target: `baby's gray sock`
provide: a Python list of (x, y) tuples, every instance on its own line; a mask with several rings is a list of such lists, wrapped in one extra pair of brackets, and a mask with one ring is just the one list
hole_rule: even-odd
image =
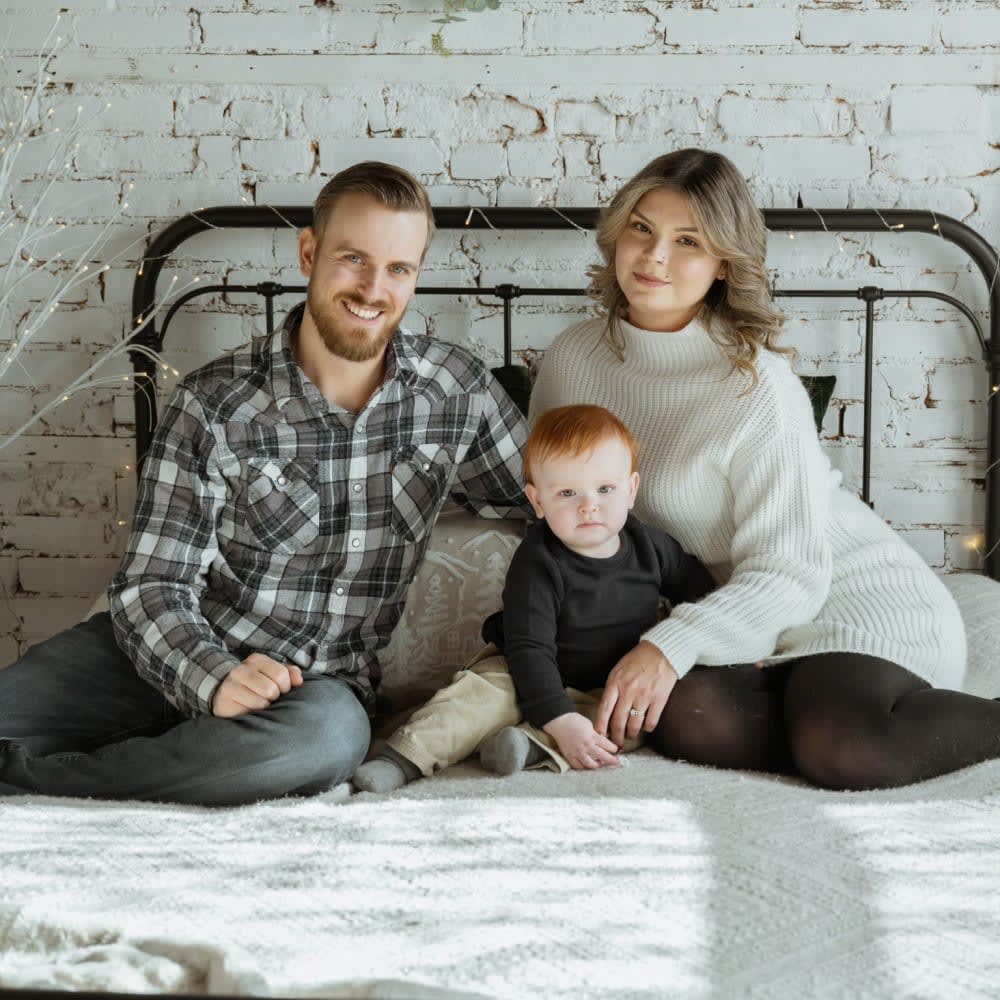
[(377, 793), (386, 793), (399, 788), (422, 776), (422, 772), (414, 763), (387, 745), (375, 759), (359, 766), (350, 782), (359, 790)]
[(527, 736), (524, 731), (515, 727), (509, 726), (500, 730), (480, 747), (479, 754), (481, 764), (486, 769), (499, 775), (509, 775), (543, 761), (548, 756), (542, 748)]

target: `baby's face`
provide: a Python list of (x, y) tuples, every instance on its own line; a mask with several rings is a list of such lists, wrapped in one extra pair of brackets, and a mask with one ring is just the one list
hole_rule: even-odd
[(534, 484), (526, 485), (526, 493), (538, 517), (545, 519), (556, 536), (572, 551), (594, 558), (606, 558), (615, 554), (619, 547), (619, 534), (634, 503), (639, 480), (638, 474), (631, 471), (631, 457), (628, 449), (618, 438), (604, 439), (593, 451), (586, 454), (556, 456), (534, 464)]

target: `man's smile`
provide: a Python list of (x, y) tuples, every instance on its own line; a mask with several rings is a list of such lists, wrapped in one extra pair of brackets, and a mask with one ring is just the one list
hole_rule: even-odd
[(353, 316), (364, 321), (372, 321), (382, 314), (382, 310), (368, 308), (354, 304), (344, 299), (344, 306)]

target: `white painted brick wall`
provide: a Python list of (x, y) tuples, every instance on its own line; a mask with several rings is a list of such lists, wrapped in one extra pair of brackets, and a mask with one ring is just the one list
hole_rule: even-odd
[(506, 170), (506, 152), (499, 143), (489, 142), (463, 143), (453, 149), (450, 161), (450, 172), (455, 179), (494, 179), (504, 174)]
[[(142, 239), (183, 212), (213, 204), (309, 204), (326, 177), (362, 157), (392, 160), (418, 173), (438, 205), (602, 205), (647, 160), (677, 146), (699, 144), (724, 152), (746, 173), (761, 206), (932, 208), (965, 221), (995, 244), (1000, 240), (1000, 85), (1000, 10), (980, 0), (815, 3), (772, 0), (753, 6), (647, 3), (636, 0), (504, 0), (502, 8), (444, 26), (439, 37), (450, 56), (432, 49), (442, 4), (390, 0), (288, 5), (274, 0), (212, 0), (195, 6), (175, 0), (5, 0), (3, 22), (14, 59), (32, 56), (59, 9), (69, 47), (53, 61), (52, 99), (62, 115), (83, 103), (87, 124), (70, 173), (53, 186), (50, 211), (80, 246), (98, 234), (132, 181), (128, 210), (101, 257), (123, 253), (104, 277), (72, 292), (25, 357), (31, 375), (15, 371), (0, 381), (0, 435), (37, 410), (45, 398), (31, 389), (65, 384), (129, 324), (131, 285)], [(72, 400), (0, 455), (0, 586), (0, 663), (82, 612), (113, 570), (124, 545), (133, 498), (130, 394), (103, 392)], [(968, 322), (937, 302), (888, 300), (878, 305), (874, 480), (875, 505), (929, 563), (942, 571), (976, 568), (983, 495), (986, 378)], [(928, 237), (833, 233), (772, 238), (767, 261), (781, 287), (928, 288), (960, 295), (983, 316), (985, 285), (960, 252)], [(516, 280), (521, 286), (578, 284), (595, 255), (592, 238), (578, 233), (500, 235), (479, 230), (440, 234), (428, 257), (427, 279), (441, 284)], [(786, 300), (789, 339), (802, 350), (802, 371), (834, 372), (839, 384), (822, 433), (835, 463), (855, 486), (860, 479), (861, 309), (857, 300)], [(293, 234), (202, 234), (181, 251), (180, 274), (298, 283)], [(167, 355), (184, 369), (239, 345), (263, 325), (259, 307), (217, 296), (177, 315)], [(415, 325), (457, 342), (477, 340), (496, 355), (501, 343), (500, 309), (490, 299), (442, 301), (421, 296), (410, 311)], [(586, 307), (585, 300), (532, 298), (518, 303), (514, 348), (533, 356)], [(11, 306), (20, 323), (52, 286), (45, 274), (33, 274)], [(22, 201), (38, 195), (45, 160), (33, 149), (22, 159)]]
[(555, 106), (554, 127), (557, 136), (587, 136), (609, 138), (614, 137), (616, 120), (614, 114), (598, 100), (584, 102), (580, 101), (558, 101)]
[[(470, 16), (463, 21), (433, 26), (441, 29), (442, 44), (447, 51), (467, 53), (519, 47), (523, 41), (523, 21), (521, 12), (508, 5), (506, 9), (491, 13), (486, 21)], [(379, 52), (414, 52), (426, 50), (429, 18), (425, 13), (402, 14), (391, 20), (383, 18), (379, 23), (377, 41)]]
[(557, 149), (551, 142), (524, 140), (515, 140), (508, 143), (507, 150), (509, 172), (512, 177), (549, 179), (557, 176), (557, 164), (560, 158)]
[(324, 47), (328, 20), (320, 10), (301, 9), (288, 13), (261, 12), (243, 13), (230, 11), (218, 13), (203, 12), (198, 17), (203, 46), (210, 51), (265, 52), (311, 51)]
[(868, 146), (859, 142), (841, 141), (808, 138), (772, 139), (762, 148), (761, 169), (766, 176), (811, 181), (822, 180), (838, 184), (867, 177), (870, 171), (870, 154)]
[(109, 30), (106, 7), (104, 17), (75, 13), (71, 18), (72, 28), (71, 35), (81, 47), (93, 49), (119, 48), (122, 39), (143, 39), (143, 49), (182, 49), (191, 45), (196, 39), (192, 17), (184, 10), (137, 11), (119, 10), (114, 12), (113, 31)]
[(794, 40), (797, 28), (797, 18), (794, 6), (778, 9), (735, 8), (720, 6), (719, 10), (689, 11), (668, 11), (661, 15), (661, 24), (665, 27), (667, 44), (673, 46), (690, 46), (702, 51), (716, 47), (756, 48), (786, 46)]
[(552, 50), (595, 51), (641, 50), (657, 41), (657, 23), (652, 15), (595, 14), (566, 11), (559, 13), (538, 13), (532, 20), (529, 38), (534, 47), (543, 52)]
[(726, 95), (718, 103), (718, 122), (728, 135), (753, 137), (816, 136), (830, 137), (846, 135), (851, 128), (852, 120), (848, 103), (842, 99), (829, 101), (785, 98), (763, 100)]
[(995, 4), (978, 4), (974, 5), (962, 5), (961, 9), (945, 12), (940, 17), (940, 36), (944, 45), (957, 49), (967, 49), (995, 51), (1000, 48), (1000, 10), (995, 9)]
[(893, 11), (864, 10), (855, 12), (843, 10), (821, 11), (804, 11), (801, 20), (801, 40), (806, 46), (873, 48), (927, 47), (932, 42), (935, 19), (933, 10), (910, 9)]
[(323, 172), (330, 175), (351, 164), (362, 160), (373, 159), (393, 162), (417, 174), (438, 174), (444, 172), (444, 152), (434, 141), (428, 138), (416, 138), (320, 139), (320, 153)]
[(984, 100), (986, 90), (975, 87), (962, 86), (946, 87), (910, 87), (902, 86), (894, 89), (891, 102), (891, 128), (894, 134), (936, 132), (977, 134), (985, 130), (987, 107)]
[(239, 143), (240, 168), (273, 177), (292, 176), (309, 176), (314, 173), (319, 150), (318, 144), (302, 139), (287, 139), (265, 140), (243, 139)]

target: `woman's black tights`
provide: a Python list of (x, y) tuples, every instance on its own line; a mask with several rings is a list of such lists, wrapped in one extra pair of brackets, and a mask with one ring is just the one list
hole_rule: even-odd
[(675, 687), (650, 743), (665, 756), (718, 766), (798, 774), (817, 785), (837, 789), (889, 788), (919, 781), (1000, 756), (1000, 702), (933, 687), (895, 663), (860, 654), (821, 654), (763, 669), (752, 666), (694, 667)]

